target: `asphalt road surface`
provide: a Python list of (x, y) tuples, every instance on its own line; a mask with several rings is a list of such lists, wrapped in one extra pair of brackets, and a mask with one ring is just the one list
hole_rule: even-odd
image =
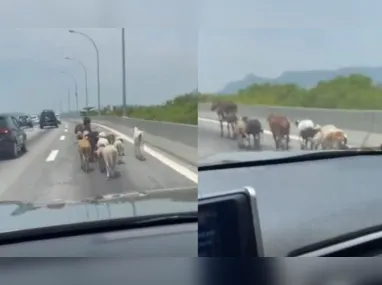
[[(64, 121), (59, 128), (54, 128), (41, 130), (37, 128), (27, 130), (27, 144), (28, 152), (15, 159), (0, 159), (0, 200), (12, 200), (42, 203), (47, 203), (57, 200), (79, 200), (100, 195), (150, 190), (157, 189), (195, 186), (194, 182), (174, 170), (157, 159), (147, 154), (147, 160), (142, 162), (136, 159), (134, 155), (132, 144), (125, 142), (125, 152), (124, 163), (117, 166), (118, 177), (107, 180), (106, 174), (100, 173), (96, 163), (91, 164), (92, 171), (88, 174), (81, 170), (74, 131), (74, 123)], [(98, 130), (107, 131), (98, 126)]]
[[(215, 154), (227, 152), (248, 151), (253, 151), (255, 150), (239, 149), (238, 146), (237, 141), (224, 137), (225, 138), (220, 137), (220, 126), (217, 120), (217, 115), (212, 112), (199, 112), (198, 127), (198, 158), (201, 159)], [(370, 146), (379, 146), (382, 142), (382, 134), (370, 133), (366, 130), (364, 132), (351, 130), (343, 130), (348, 134), (349, 145), (354, 146), (359, 146), (363, 145)], [(265, 118), (258, 118), (262, 124), (265, 133), (261, 141), (261, 150), (275, 150), (275, 144), (268, 128), (268, 124)], [(295, 126), (292, 124), (290, 139), (290, 151), (301, 149), (298, 140), (298, 132)], [(224, 131), (226, 136), (227, 132), (225, 126)], [(315, 122), (319, 124), (321, 122)]]

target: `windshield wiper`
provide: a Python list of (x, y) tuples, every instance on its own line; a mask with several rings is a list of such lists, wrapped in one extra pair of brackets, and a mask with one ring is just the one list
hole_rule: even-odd
[(345, 150), (332, 150), (314, 151), (303, 153), (298, 153), (290, 155), (283, 157), (264, 159), (255, 160), (251, 161), (240, 161), (231, 163), (203, 166), (198, 167), (198, 171), (221, 170), (235, 168), (252, 167), (279, 164), (295, 163), (307, 161), (311, 161), (329, 159), (335, 159), (348, 157), (363, 156), (369, 156), (382, 155), (382, 151), (379, 147), (377, 148), (373, 148), (349, 148)]
[(198, 216), (197, 212), (193, 213), (183, 213), (172, 215), (166, 215), (154, 217), (142, 218), (133, 222), (132, 221), (132, 225), (145, 225), (153, 223), (157, 223), (161, 224), (162, 223), (170, 224), (177, 223), (182, 223), (197, 222)]
[(0, 245), (32, 241), (46, 239), (51, 239), (83, 235), (96, 234), (106, 232), (130, 230), (131, 229), (145, 228), (158, 226), (193, 223), (197, 223), (198, 219), (197, 209), (193, 212), (177, 213), (146, 216), (120, 218), (104, 220), (88, 221), (71, 224), (64, 224), (37, 228), (16, 230), (0, 233)]

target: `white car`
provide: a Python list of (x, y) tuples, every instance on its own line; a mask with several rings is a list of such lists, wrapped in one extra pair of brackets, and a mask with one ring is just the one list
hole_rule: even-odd
[(40, 122), (39, 117), (38, 115), (37, 115), (31, 115), (31, 117), (33, 124), (39, 124), (39, 120)]

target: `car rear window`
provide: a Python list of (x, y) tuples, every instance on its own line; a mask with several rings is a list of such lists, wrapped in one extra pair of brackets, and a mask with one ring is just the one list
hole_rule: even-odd
[(0, 128), (7, 128), (8, 124), (7, 123), (7, 118), (5, 117), (1, 117), (0, 115)]
[(55, 117), (55, 114), (52, 112), (45, 112), (41, 115), (44, 116), (51, 117)]
[(27, 119), (27, 116), (20, 116), (19, 119)]

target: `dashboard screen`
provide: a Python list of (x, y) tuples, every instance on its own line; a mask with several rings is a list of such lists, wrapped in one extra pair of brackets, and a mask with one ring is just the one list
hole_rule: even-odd
[(250, 197), (244, 194), (238, 193), (230, 195), (199, 201), (198, 218), (198, 257), (226, 257), (257, 256), (257, 246), (254, 227)]

